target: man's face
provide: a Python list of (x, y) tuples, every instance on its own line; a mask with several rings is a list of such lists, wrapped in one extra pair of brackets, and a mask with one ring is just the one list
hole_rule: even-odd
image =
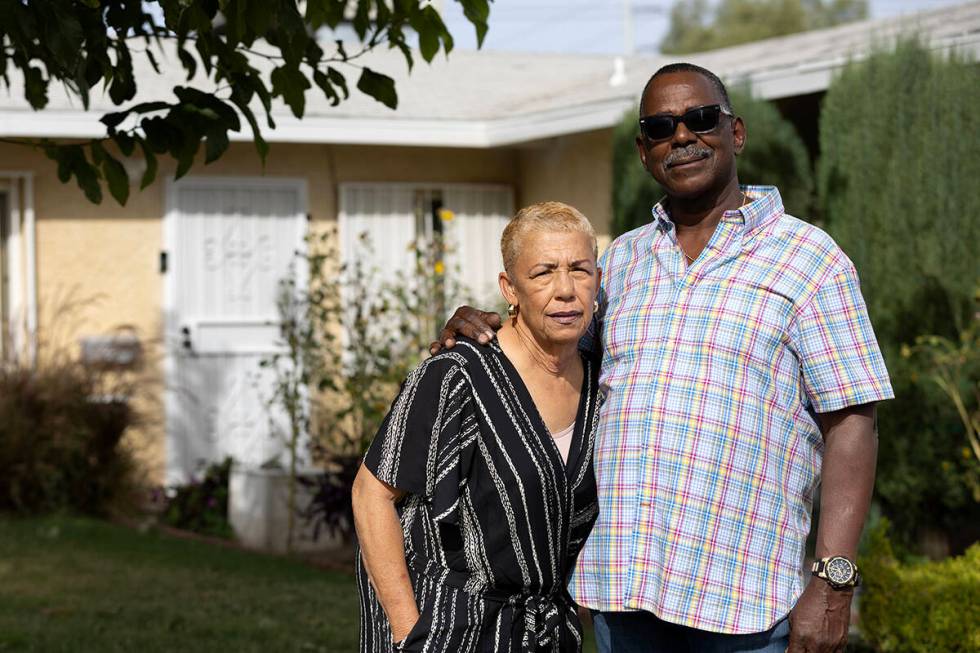
[[(722, 188), (736, 178), (735, 154), (741, 151), (745, 138), (745, 128), (740, 119), (721, 114), (717, 127), (710, 131), (701, 133), (692, 132), (685, 123), (678, 123), (674, 132), (670, 137), (660, 140), (651, 140), (642, 135), (636, 138), (637, 149), (644, 166), (672, 197), (696, 198), (710, 191)], [(648, 88), (641, 105), (641, 116), (646, 117), (660, 114), (681, 115), (692, 108), (723, 103), (723, 99), (707, 79), (696, 73), (681, 72), (660, 76)]]

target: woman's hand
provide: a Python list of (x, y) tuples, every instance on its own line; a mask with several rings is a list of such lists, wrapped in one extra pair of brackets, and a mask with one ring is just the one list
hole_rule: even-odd
[(415, 617), (410, 617), (400, 618), (396, 621), (395, 619), (390, 619), (391, 630), (392, 634), (392, 641), (397, 644), (405, 639), (414, 627), (419, 618), (418, 610), (415, 610)]
[(458, 308), (454, 314), (447, 322), (440, 334), (438, 340), (431, 343), (429, 348), (430, 354), (437, 354), (443, 347), (452, 348), (455, 344), (455, 336), (462, 335), (473, 339), (483, 344), (489, 343), (495, 337), (495, 331), (500, 329), (502, 324), (501, 318), (497, 313), (484, 311), (468, 306), (463, 306)]

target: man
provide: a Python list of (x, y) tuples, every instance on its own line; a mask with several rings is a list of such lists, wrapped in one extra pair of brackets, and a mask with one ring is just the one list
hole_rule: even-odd
[[(657, 71), (643, 90), (637, 148), (642, 163), (668, 194), (654, 209), (652, 222), (617, 239), (602, 256), (604, 303), (598, 334), (603, 356), (600, 382), (607, 397), (601, 411), (595, 458), (600, 516), (578, 561), (569, 590), (578, 603), (592, 609), (600, 651), (786, 651), (804, 653), (842, 650), (846, 642), (851, 600), (858, 575), (854, 561), (873, 486), (877, 445), (873, 403), (893, 396), (851, 261), (823, 231), (785, 214), (776, 188), (739, 186), (735, 161), (746, 142), (746, 126), (732, 111), (724, 84), (710, 71), (688, 64), (672, 64)], [(491, 315), (463, 308), (449, 323), (440, 340), (450, 345), (452, 332), (490, 338)], [(821, 511), (816, 537), (816, 568), (806, 581), (802, 566), (812, 500), (819, 486)]]

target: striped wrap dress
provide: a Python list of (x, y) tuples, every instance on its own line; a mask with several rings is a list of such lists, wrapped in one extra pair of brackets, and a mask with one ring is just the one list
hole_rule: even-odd
[(592, 459), (598, 409), (598, 365), (583, 355), (584, 378), (570, 450), (566, 464), (517, 372), (495, 341), (486, 347), (461, 337), (456, 346), (425, 361), (408, 377), (363, 461), (379, 480), (408, 493), (398, 504), (406, 556), (420, 618), (404, 641), (393, 643), (389, 624), (358, 555), (358, 587), (361, 605), (361, 653), (404, 651), (433, 653), (520, 652), (579, 652), (582, 646), (582, 630), (566, 586), (572, 567), (598, 513)]

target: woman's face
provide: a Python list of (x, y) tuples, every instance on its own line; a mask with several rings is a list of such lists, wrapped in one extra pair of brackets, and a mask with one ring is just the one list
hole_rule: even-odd
[(560, 232), (532, 231), (520, 242), (519, 255), (511, 270), (500, 274), (499, 280), (502, 293), (508, 302), (518, 307), (518, 321), (528, 328), (538, 341), (559, 344), (575, 343), (583, 335), (591, 321), (600, 278), (591, 238), (583, 232)]

